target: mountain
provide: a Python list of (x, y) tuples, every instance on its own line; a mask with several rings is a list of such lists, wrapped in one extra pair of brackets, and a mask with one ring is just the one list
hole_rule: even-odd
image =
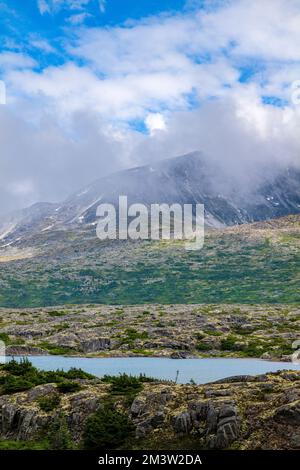
[(72, 195), (60, 204), (38, 203), (26, 209), (12, 214), (0, 221), (0, 247), (9, 246), (22, 243), (30, 235), (63, 230), (93, 228), (96, 222), (96, 209), (100, 202), (118, 204), (119, 195), (127, 195), (129, 204), (137, 202), (149, 205), (153, 203), (167, 203), (192, 204), (201, 203), (205, 204), (205, 220), (208, 227), (218, 228), (257, 221), (270, 219), (300, 212), (300, 171), (294, 168), (276, 172), (267, 173), (254, 184), (239, 186), (234, 178), (223, 172), (222, 167), (206, 159), (199, 151), (163, 161), (154, 164), (122, 171), (100, 179)]

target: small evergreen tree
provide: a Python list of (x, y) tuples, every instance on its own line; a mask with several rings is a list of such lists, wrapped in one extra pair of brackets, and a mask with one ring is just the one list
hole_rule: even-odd
[(104, 409), (100, 408), (87, 419), (83, 435), (83, 447), (86, 449), (97, 449), (99, 450), (120, 448), (128, 438), (132, 437), (134, 428), (127, 416), (107, 405)]
[(59, 412), (54, 418), (52, 423), (50, 427), (48, 436), (50, 448), (53, 450), (65, 450), (72, 449), (73, 445), (66, 421), (66, 418), (63, 412)]

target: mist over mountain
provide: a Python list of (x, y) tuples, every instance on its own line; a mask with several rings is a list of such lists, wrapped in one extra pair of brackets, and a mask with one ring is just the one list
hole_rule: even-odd
[(28, 235), (70, 228), (89, 228), (94, 229), (97, 222), (96, 209), (100, 203), (110, 203), (118, 206), (119, 195), (127, 195), (129, 204), (140, 203), (148, 206), (153, 203), (180, 204), (195, 204), (200, 203), (205, 205), (205, 222), (208, 227), (217, 228), (269, 219), (300, 212), (300, 171), (295, 168), (289, 168), (266, 171), (255, 178), (249, 175), (251, 186), (237, 180), (235, 176), (224, 172), (223, 167), (212, 161), (208, 161), (201, 152), (194, 152), (189, 154), (170, 159), (159, 161), (154, 164), (121, 171), (99, 179), (75, 193), (60, 204), (38, 203), (26, 209), (15, 212), (3, 218), (0, 223), (0, 238), (2, 246), (10, 245), (18, 242)]

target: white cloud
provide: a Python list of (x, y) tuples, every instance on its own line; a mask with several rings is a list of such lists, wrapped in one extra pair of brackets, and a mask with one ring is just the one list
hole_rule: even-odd
[(54, 47), (46, 40), (43, 39), (37, 36), (33, 35), (31, 40), (30, 43), (34, 48), (39, 49), (47, 53), (54, 53), (55, 51)]
[(39, 10), (42, 15), (46, 13), (50, 13), (51, 10), (50, 5), (47, 1), (48, 0), (38, 0), (38, 4), (37, 2), (38, 8)]
[(166, 123), (164, 118), (162, 114), (160, 113), (150, 113), (145, 117), (145, 122), (146, 126), (152, 136), (157, 130), (165, 130), (166, 128)]
[[(96, 177), (125, 166), (130, 166), (199, 149), (222, 164), (224, 172), (230, 172), (245, 184), (252, 173), (263, 174), (261, 167), (300, 162), (300, 106), (291, 105), (291, 82), (300, 79), (300, 6), (298, 0), (262, 0), (258, 2), (247, 0), (227, 1), (216, 10), (210, 8), (174, 15), (163, 15), (129, 23), (122, 26), (102, 28), (70, 27), (70, 37), (65, 37), (63, 43), (68, 59), (64, 64), (36, 70), (34, 60), (22, 53), (3, 52), (0, 56), (0, 62), (13, 110), (6, 106), (0, 113), (1, 158), (4, 162), (0, 177), (0, 188), (6, 188), (3, 196), (11, 196), (11, 207), (23, 204), (25, 199), (8, 189), (22, 187), (23, 181), (31, 181), (33, 189), (26, 194), (26, 203), (36, 200), (59, 199)], [(81, 24), (84, 19), (86, 0), (53, 0), (47, 2), (51, 11), (67, 7), (75, 13), (68, 18), (74, 24)], [(288, 104), (283, 108), (265, 105), (261, 102), (264, 96), (275, 96)], [(136, 121), (145, 123), (149, 133), (144, 135), (133, 129)], [(34, 38), (36, 47), (48, 47), (40, 38)], [(249, 80), (241, 83), (239, 79), (241, 73), (249, 74)]]
[(0, 67), (7, 71), (18, 69), (24, 71), (24, 69), (29, 69), (35, 66), (36, 65), (36, 61), (26, 54), (8, 51), (4, 52), (0, 52)]
[(99, 0), (99, 8), (101, 13), (105, 13), (106, 9), (106, 0)]
[(53, 14), (58, 12), (62, 9), (79, 10), (81, 10), (90, 3), (91, 0), (38, 0), (38, 3), (37, 3), (39, 10), (42, 15), (46, 13)]
[(91, 15), (85, 12), (81, 13), (80, 13), (72, 15), (67, 19), (68, 22), (74, 25), (78, 25), (84, 23), (85, 20), (91, 16)]

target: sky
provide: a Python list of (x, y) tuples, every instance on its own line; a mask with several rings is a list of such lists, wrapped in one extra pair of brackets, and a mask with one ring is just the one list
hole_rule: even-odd
[(235, 174), (244, 183), (254, 174), (263, 176), (265, 169), (300, 164), (300, 1), (293, 0), (161, 0), (0, 0), (0, 214), (26, 206), (38, 201), (59, 201), (94, 180), (115, 171), (198, 150), (202, 151), (208, 160), (217, 161), (226, 172)]

